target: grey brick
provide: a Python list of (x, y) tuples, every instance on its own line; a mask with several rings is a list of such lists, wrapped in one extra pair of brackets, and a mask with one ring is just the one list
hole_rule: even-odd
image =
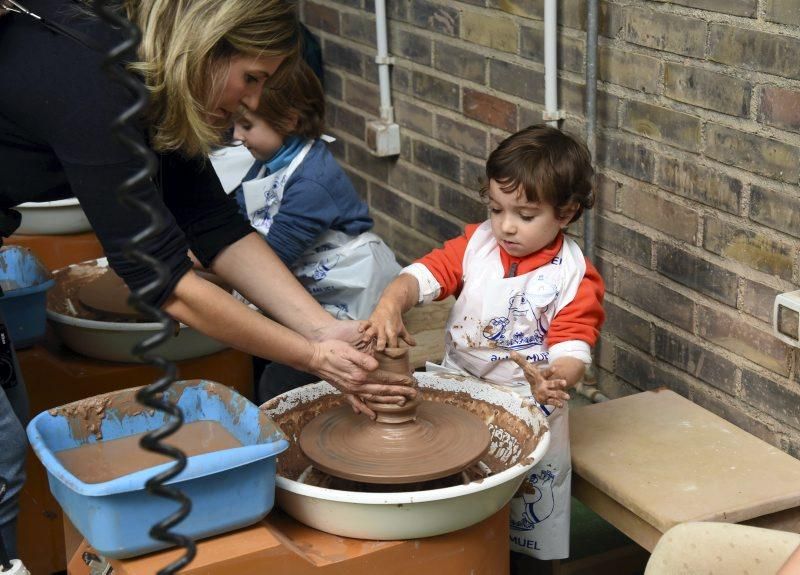
[(426, 168), (434, 173), (454, 181), (458, 181), (460, 173), (460, 161), (457, 155), (445, 150), (434, 147), (422, 141), (413, 141), (414, 159), (416, 165)]
[(687, 331), (692, 332), (694, 303), (691, 299), (665, 286), (656, 279), (620, 267), (616, 269), (617, 289), (618, 295), (632, 304), (650, 313)]
[(597, 153), (598, 164), (609, 167), (634, 178), (649, 182), (654, 182), (654, 172), (655, 158), (653, 152), (627, 138), (602, 136), (598, 138)]
[(703, 57), (705, 46), (707, 27), (706, 22), (690, 17), (680, 15), (657, 12), (651, 9), (629, 7), (626, 11), (626, 18), (623, 33), (623, 38), (632, 43), (663, 51), (699, 58)]
[(440, 141), (466, 153), (482, 159), (486, 157), (487, 139), (487, 132), (459, 121), (442, 116), (437, 116), (436, 121), (437, 136)]
[(478, 194), (472, 191), (464, 192), (445, 184), (439, 184), (439, 205), (445, 211), (466, 223), (474, 223), (481, 222), (487, 218), (487, 206), (478, 200)]
[(458, 37), (460, 33), (460, 10), (451, 6), (446, 2), (441, 3), (424, 0), (412, 0), (409, 11), (409, 13), (412, 23), (429, 31), (444, 34), (449, 36)]
[(699, 9), (712, 11), (747, 17), (754, 18), (756, 14), (758, 0), (653, 0), (657, 2), (664, 2)]
[(407, 195), (422, 201), (429, 205), (434, 205), (436, 200), (436, 182), (430, 175), (413, 167), (413, 165), (405, 162), (398, 162), (390, 167), (388, 181), (389, 185)]
[(606, 301), (603, 306), (606, 313), (606, 318), (602, 328), (604, 333), (616, 336), (623, 341), (632, 345), (646, 352), (649, 352), (650, 346), (651, 322), (632, 313), (610, 301)]
[(698, 117), (642, 102), (629, 101), (625, 109), (621, 126), (629, 131), (656, 141), (663, 142), (696, 153), (700, 148), (701, 122)]
[(544, 103), (544, 73), (515, 64), (498, 60), (492, 60), (489, 65), (490, 86), (497, 90), (535, 102)]
[(763, 187), (754, 185), (751, 192), (750, 219), (766, 226), (796, 237), (800, 239), (800, 195), (795, 187), (790, 194), (786, 194)]
[(655, 326), (655, 356), (661, 359), (722, 391), (734, 395), (736, 391), (735, 386), (735, 380), (737, 368), (735, 364), (704, 347), (661, 327)]
[(414, 95), (418, 98), (455, 110), (459, 110), (460, 99), (459, 86), (454, 83), (438, 77), (416, 71), (412, 73)]
[(703, 69), (676, 63), (665, 63), (665, 95), (675, 100), (708, 109), (735, 116), (744, 117), (749, 116), (752, 87), (750, 83), (731, 76)]
[(800, 50), (800, 39), (792, 37), (746, 29), (719, 23), (711, 24), (709, 59), (721, 63), (795, 79), (800, 79), (800, 59), (795, 57)]
[(778, 341), (765, 327), (761, 328), (736, 316), (703, 306), (698, 306), (698, 335), (711, 342), (774, 372), (788, 377), (788, 346)]
[(716, 170), (702, 166), (692, 161), (685, 161), (668, 157), (661, 157), (659, 162), (656, 179), (657, 184), (664, 189), (671, 191), (681, 196), (734, 214), (738, 213), (743, 184), (740, 180), (725, 175)]
[(651, 258), (652, 242), (647, 236), (618, 224), (599, 214), (596, 221), (596, 239), (600, 247), (640, 265), (644, 267), (649, 267)]
[(707, 217), (705, 221), (705, 231), (704, 248), (723, 257), (730, 258), (754, 269), (780, 277), (791, 281), (794, 256), (793, 246), (785, 242), (774, 240), (762, 233), (744, 229), (732, 223), (713, 217)]
[(736, 274), (697, 256), (667, 244), (659, 243), (657, 247), (657, 260), (656, 269), (660, 273), (673, 280), (735, 308), (737, 300), (738, 278)]
[(436, 240), (440, 243), (457, 236), (462, 233), (462, 228), (459, 224), (455, 223), (440, 215), (419, 205), (415, 205), (413, 210), (414, 216), (413, 226), (418, 231)]
[(707, 126), (707, 138), (705, 154), (722, 162), (772, 178), (792, 183), (797, 183), (800, 176), (800, 148), (771, 139), (721, 126), (712, 124)]
[(762, 411), (769, 414), (779, 421), (800, 430), (800, 389), (797, 385), (791, 386), (788, 382), (780, 383), (774, 379), (765, 377), (745, 369), (742, 374), (742, 383), (745, 400)]
[(451, 45), (444, 42), (436, 41), (434, 44), (434, 67), (437, 69), (459, 77), (479, 83), (483, 83), (485, 79), (486, 62), (487, 58), (482, 54)]

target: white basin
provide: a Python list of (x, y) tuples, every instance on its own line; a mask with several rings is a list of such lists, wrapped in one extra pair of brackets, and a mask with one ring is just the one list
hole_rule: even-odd
[[(281, 426), (291, 442), (291, 448), (278, 458), (278, 467), (276, 500), (278, 505), (297, 520), (319, 530), (346, 537), (375, 540), (395, 540), (428, 537), (459, 530), (479, 522), (495, 513), (509, 502), (534, 464), (540, 460), (548, 449), (550, 437), (546, 421), (539, 411), (529, 409), (520, 397), (498, 389), (476, 379), (429, 373), (414, 373), (426, 398), (466, 406), (471, 402), (481, 407), (469, 410), (482, 417), (492, 432), (492, 442), (489, 453), (494, 455), (496, 463), (505, 461), (492, 476), (463, 485), (418, 491), (379, 493), (336, 490), (297, 482), (297, 470), (305, 465), (297, 440), (300, 429), (313, 418), (314, 413), (343, 403), (340, 393), (326, 382), (320, 382), (289, 391), (265, 403), (261, 408)], [(303, 406), (309, 406), (309, 414), (301, 420), (295, 415), (303, 412)]]
[(73, 234), (90, 231), (92, 228), (77, 198), (66, 199), (46, 202), (29, 202), (18, 205), (14, 209), (20, 212), (22, 216), (20, 227), (14, 233), (22, 235), (50, 235)]
[[(133, 346), (158, 332), (161, 327), (157, 322), (112, 322), (81, 318), (71, 314), (53, 310), (53, 299), (48, 299), (47, 317), (59, 338), (67, 347), (84, 356), (116, 362), (141, 362), (139, 358), (132, 353)], [(227, 345), (201, 333), (194, 329), (181, 323), (179, 331), (162, 345), (155, 349), (156, 354), (171, 361), (179, 361), (207, 355), (226, 349)], [(63, 280), (65, 275), (72, 274), (86, 276), (108, 267), (106, 257), (95, 260), (71, 265), (53, 272), (53, 277), (56, 281), (56, 288), (48, 295), (53, 296), (58, 292), (59, 280)]]

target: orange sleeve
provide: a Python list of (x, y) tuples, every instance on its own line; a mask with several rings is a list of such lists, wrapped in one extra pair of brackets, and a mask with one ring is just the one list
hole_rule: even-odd
[(470, 224), (465, 227), (464, 234), (445, 242), (442, 247), (432, 251), (415, 262), (423, 264), (433, 275), (441, 286), (441, 292), (436, 299), (437, 301), (445, 299), (451, 295), (458, 296), (463, 286), (463, 259), (468, 241), (480, 224)]
[(565, 341), (580, 340), (594, 346), (599, 336), (599, 331), (605, 318), (605, 313), (602, 306), (605, 288), (598, 270), (586, 259), (586, 272), (578, 288), (575, 298), (554, 317), (547, 334), (547, 345), (551, 346)]

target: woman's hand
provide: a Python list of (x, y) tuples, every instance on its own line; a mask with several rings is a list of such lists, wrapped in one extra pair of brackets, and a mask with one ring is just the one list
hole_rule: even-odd
[(322, 327), (315, 329), (309, 338), (315, 342), (321, 342), (327, 340), (340, 340), (350, 344), (358, 350), (367, 353), (371, 351), (377, 333), (368, 321), (358, 320), (335, 320)]
[(541, 405), (552, 405), (561, 408), (570, 398), (569, 394), (565, 391), (568, 387), (568, 383), (566, 379), (551, 379), (554, 374), (554, 368), (552, 367), (541, 369), (527, 362), (527, 360), (515, 351), (511, 351), (510, 357), (518, 366), (522, 368), (526, 379), (530, 386), (532, 394), (536, 400)]
[(362, 413), (374, 419), (375, 413), (364, 404), (363, 400), (402, 405), (409, 399), (416, 397), (417, 392), (414, 386), (414, 380), (410, 376), (377, 370), (378, 364), (376, 359), (355, 349), (343, 341), (335, 340), (327, 340), (320, 342), (312, 342), (313, 354), (309, 364), (304, 369), (312, 372), (331, 384), (343, 393), (348, 395), (347, 399), (356, 413)]
[(376, 351), (381, 351), (388, 347), (399, 347), (400, 340), (411, 346), (416, 345), (415, 339), (407, 330), (402, 319), (402, 309), (389, 299), (385, 297), (383, 297), (371, 314), (369, 320), (376, 334), (375, 347)]

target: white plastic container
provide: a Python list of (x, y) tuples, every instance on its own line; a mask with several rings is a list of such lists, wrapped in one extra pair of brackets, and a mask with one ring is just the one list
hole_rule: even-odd
[[(141, 323), (101, 321), (77, 317), (55, 311), (48, 304), (47, 317), (60, 340), (69, 348), (82, 355), (98, 359), (117, 362), (140, 363), (140, 359), (132, 353), (134, 345), (153, 335), (161, 329), (160, 323), (152, 322)], [(178, 332), (165, 343), (155, 349), (158, 355), (172, 361), (179, 361), (208, 355), (226, 349), (227, 345), (181, 323)], [(101, 258), (94, 261), (71, 265), (53, 272), (54, 279), (58, 282), (61, 275), (69, 272), (80, 266), (90, 266), (102, 269), (107, 267), (107, 258)]]
[(47, 202), (30, 202), (21, 204), (13, 208), (22, 214), (21, 226), (14, 233), (22, 235), (58, 235), (75, 234), (90, 231), (92, 228), (77, 198), (71, 198)]
[[(534, 464), (540, 460), (548, 449), (550, 437), (546, 421), (539, 411), (529, 409), (519, 397), (472, 378), (453, 379), (440, 374), (414, 373), (420, 387), (457, 393), (465, 392), (475, 399), (500, 407), (523, 421), (533, 438), (540, 437), (531, 451), (518, 453), (507, 469), (481, 480), (462, 485), (424, 491), (388, 493), (369, 493), (331, 489), (304, 484), (281, 475), (280, 460), (276, 480), (278, 505), (294, 518), (316, 529), (345, 537), (375, 540), (400, 540), (434, 536), (462, 529), (479, 522), (495, 513), (509, 502)], [(325, 381), (288, 391), (261, 406), (280, 427), (282, 414), (301, 405), (339, 392)], [(296, 442), (296, 437), (289, 437), (290, 442)], [(493, 433), (493, 450), (496, 429)]]

